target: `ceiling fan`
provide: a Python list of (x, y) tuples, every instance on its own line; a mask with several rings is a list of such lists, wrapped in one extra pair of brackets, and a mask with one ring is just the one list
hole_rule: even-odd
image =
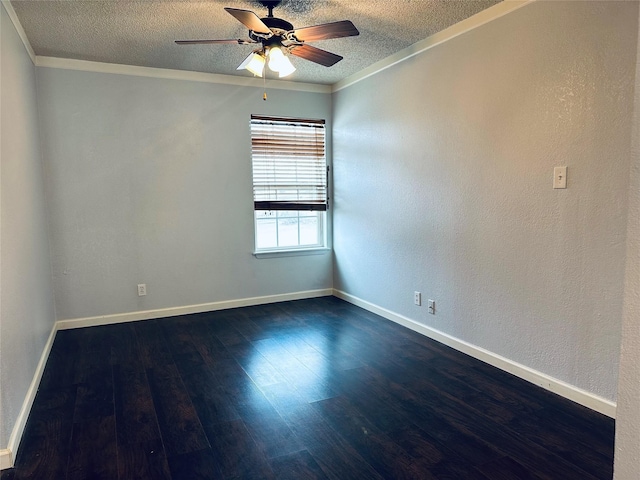
[(260, 18), (253, 11), (226, 7), (225, 10), (249, 29), (249, 39), (213, 40), (178, 40), (174, 42), (179, 45), (198, 44), (261, 44), (239, 65), (238, 70), (246, 69), (258, 76), (263, 77), (264, 67), (268, 60), (269, 68), (278, 73), (281, 78), (293, 73), (295, 68), (284, 52), (328, 67), (332, 66), (344, 58), (342, 56), (308, 45), (307, 42), (359, 35), (359, 32), (352, 22), (348, 20), (301, 28), (294, 28), (292, 24), (282, 19), (273, 16), (273, 9), (279, 5), (282, 0), (260, 0), (260, 3), (268, 9), (268, 17)]

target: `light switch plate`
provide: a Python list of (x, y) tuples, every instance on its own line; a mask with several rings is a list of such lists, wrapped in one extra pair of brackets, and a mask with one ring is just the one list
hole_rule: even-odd
[(563, 166), (559, 167), (554, 167), (554, 174), (553, 189), (563, 189), (567, 188), (567, 183), (566, 179), (567, 175), (567, 166)]
[(429, 299), (428, 302), (428, 313), (436, 315), (435, 314), (435, 301), (431, 299)]

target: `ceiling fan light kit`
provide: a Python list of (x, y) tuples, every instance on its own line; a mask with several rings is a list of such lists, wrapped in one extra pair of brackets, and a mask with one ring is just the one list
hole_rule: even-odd
[(267, 57), (270, 59), (268, 64), (271, 71), (278, 73), (280, 78), (288, 76), (296, 70), (295, 66), (291, 62), (287, 56), (285, 56), (281, 48), (277, 46), (268, 47), (267, 53)]
[(245, 69), (249, 71), (255, 75), (255, 76), (262, 77), (266, 61), (264, 56), (261, 55), (257, 52), (252, 52), (237, 68), (237, 70)]
[(236, 40), (181, 40), (174, 42), (181, 45), (190, 44), (211, 44), (230, 43), (243, 45), (248, 44), (261, 44), (260, 48), (251, 53), (240, 65), (237, 70), (245, 69), (257, 76), (262, 77), (264, 73), (264, 67), (268, 60), (269, 69), (277, 73), (282, 78), (292, 74), (296, 69), (285, 52), (327, 67), (331, 66), (340, 61), (343, 57), (307, 44), (305, 42), (322, 40), (360, 35), (358, 31), (351, 21), (347, 20), (309, 27), (295, 29), (292, 24), (284, 20), (273, 16), (273, 8), (280, 4), (280, 0), (259, 2), (269, 9), (268, 17), (260, 18), (252, 11), (226, 7), (225, 10), (249, 29), (249, 40), (240, 39)]

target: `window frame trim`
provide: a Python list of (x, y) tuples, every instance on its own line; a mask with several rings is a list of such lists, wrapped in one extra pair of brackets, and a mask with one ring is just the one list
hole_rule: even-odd
[(331, 248), (324, 246), (325, 247), (308, 248), (273, 250), (260, 250), (252, 252), (253, 256), (259, 259), (283, 257), (303, 256), (322, 255), (331, 252)]
[[(290, 126), (298, 126), (305, 123), (319, 125), (323, 130), (323, 161), (325, 172), (325, 196), (324, 203), (302, 202), (304, 207), (291, 210), (284, 208), (286, 204), (282, 203), (274, 208), (259, 208), (255, 205), (262, 203), (266, 207), (269, 202), (256, 202), (254, 193), (252, 192), (253, 199), (254, 250), (251, 254), (257, 258), (265, 258), (321, 254), (331, 251), (328, 238), (330, 207), (330, 176), (331, 170), (327, 156), (327, 132), (325, 119), (315, 119), (288, 117), (281, 117), (251, 114), (251, 128), (253, 119), (265, 122), (272, 121), (281, 125), (290, 122)], [(319, 243), (294, 246), (290, 246), (258, 248), (258, 219), (256, 215), (256, 211), (313, 211), (319, 214), (318, 231)], [(254, 187), (253, 164), (253, 146), (252, 148), (251, 162), (252, 168), (252, 191)], [(252, 145), (253, 145), (253, 132), (250, 127)], [(291, 204), (301, 206), (296, 202), (290, 202)]]

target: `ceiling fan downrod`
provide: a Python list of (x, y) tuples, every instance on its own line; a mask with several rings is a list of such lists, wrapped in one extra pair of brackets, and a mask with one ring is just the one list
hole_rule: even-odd
[(283, 0), (260, 0), (259, 3), (268, 9), (268, 18), (273, 18), (273, 9), (278, 6), (281, 2)]

